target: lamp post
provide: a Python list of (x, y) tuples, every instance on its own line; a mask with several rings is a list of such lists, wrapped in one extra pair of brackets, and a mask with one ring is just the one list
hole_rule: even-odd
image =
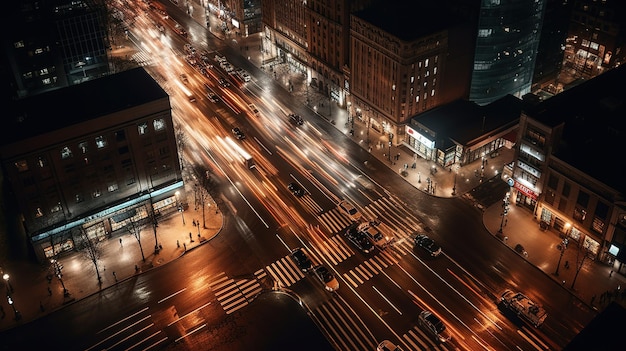
[(69, 291), (67, 290), (64, 284), (62, 277), (62, 268), (58, 261), (55, 259), (51, 259), (50, 261), (53, 265), (55, 274), (59, 280), (62, 286), (64, 296), (66, 297), (70, 295)]
[(185, 224), (184, 213), (182, 204), (180, 203), (179, 198), (180, 192), (178, 191), (176, 191), (175, 194), (177, 202), (177, 208), (178, 210), (181, 214), (182, 222), (184, 226)]
[(557, 245), (557, 249), (559, 250), (559, 258), (554, 275), (557, 276), (559, 275), (559, 270), (561, 261), (568, 244), (568, 239), (566, 238), (564, 238), (561, 243)]
[(503, 209), (501, 217), (501, 221), (498, 233), (502, 234), (503, 232), (503, 227), (505, 224), (505, 219), (508, 213), (509, 207), (510, 191), (505, 194), (505, 195), (502, 206)]
[(454, 174), (454, 181), (453, 185), (452, 194), (454, 197), (456, 194), (456, 171)]
[(10, 306), (11, 306), (14, 313), (14, 317), (16, 321), (20, 319), (21, 318), (21, 314), (17, 309), (11, 296), (12, 288), (9, 282), (9, 274), (5, 273), (3, 274), (3, 278), (5, 281), (5, 283), (7, 291), (7, 301)]

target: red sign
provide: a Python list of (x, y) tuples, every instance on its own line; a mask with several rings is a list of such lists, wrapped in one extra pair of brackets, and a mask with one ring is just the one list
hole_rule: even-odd
[(538, 194), (537, 194), (529, 188), (525, 186), (517, 181), (515, 181), (514, 187), (527, 196), (533, 199), (534, 200), (536, 200), (538, 196)]

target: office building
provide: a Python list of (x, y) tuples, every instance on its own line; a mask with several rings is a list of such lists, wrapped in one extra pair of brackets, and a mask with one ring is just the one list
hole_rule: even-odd
[[(214, 14), (224, 21), (219, 25), (224, 25), (223, 30), (228, 31), (232, 31), (235, 35), (243, 37), (257, 33), (262, 30), (262, 5), (261, 0), (204, 0), (199, 2), (208, 11)], [(178, 4), (178, 0), (172, 1)], [(214, 24), (209, 24), (213, 26)]]
[(109, 72), (107, 53), (109, 46), (108, 41), (106, 7), (103, 0), (86, 0), (80, 1), (58, 0), (27, 0), (7, 2), (4, 6), (2, 13), (2, 62), (8, 67), (5, 73), (10, 87), (6, 90), (12, 92), (13, 99), (81, 83), (87, 80), (101, 77)]
[(91, 238), (106, 239), (115, 231), (123, 230), (129, 220), (144, 221), (177, 209), (176, 190), (183, 191), (183, 185), (169, 97), (142, 67), (117, 74), (14, 101), (6, 113), (0, 150), (4, 177), (15, 200), (23, 231), (38, 258), (42, 261), (74, 248), (83, 233)]
[(538, 223), (545, 227), (550, 227), (560, 232), (578, 247), (585, 250), (596, 259), (608, 262), (616, 259), (623, 263), (626, 258), (626, 207), (623, 202), (626, 189), (624, 182), (626, 175), (623, 168), (619, 166), (619, 151), (626, 148), (626, 126), (624, 122), (626, 94), (624, 89), (614, 89), (622, 84), (626, 78), (626, 67), (619, 67), (578, 85), (523, 111), (520, 118), (518, 140), (515, 150), (515, 161), (512, 178), (512, 202), (533, 211)]

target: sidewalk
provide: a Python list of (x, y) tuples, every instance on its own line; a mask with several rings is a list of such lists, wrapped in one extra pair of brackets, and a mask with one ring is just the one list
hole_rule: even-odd
[[(0, 319), (0, 332), (41, 317), (66, 305), (102, 291), (121, 281), (166, 264), (180, 257), (189, 251), (207, 242), (219, 233), (223, 224), (223, 215), (211, 198), (205, 198), (205, 221), (203, 226), (202, 206), (195, 207), (194, 181), (185, 176), (185, 183), (188, 208), (181, 213), (176, 212), (159, 219), (156, 236), (160, 250), (155, 254), (155, 234), (152, 224), (142, 228), (140, 234), (145, 260), (142, 259), (138, 241), (131, 233), (124, 232), (99, 243), (102, 253), (99, 261), (99, 265), (102, 282), (98, 282), (93, 263), (81, 252), (72, 252), (61, 256), (58, 261), (62, 268), (62, 280), (55, 276), (49, 281), (49, 265), (40, 265), (31, 261), (8, 262), (2, 267), (5, 273), (10, 274), (10, 284), (13, 289), (12, 298), (21, 318), (16, 321), (14, 311), (4, 298), (0, 304), (4, 311), (4, 317)], [(70, 295), (64, 295), (63, 285)], [(194, 221), (199, 222), (200, 226), (193, 226)]]

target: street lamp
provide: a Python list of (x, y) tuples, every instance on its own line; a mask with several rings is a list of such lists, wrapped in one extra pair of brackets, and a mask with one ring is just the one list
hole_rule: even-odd
[(559, 258), (554, 275), (557, 276), (559, 275), (559, 269), (561, 261), (565, 251), (567, 248), (568, 242), (569, 242), (567, 238), (564, 238), (561, 243), (557, 245), (557, 249), (559, 250)]
[(179, 198), (180, 192), (178, 191), (176, 191), (175, 194), (177, 202), (177, 206), (178, 210), (181, 214), (182, 222), (184, 226), (185, 224), (184, 213), (182, 204), (179, 202)]
[(456, 171), (454, 174), (454, 181), (453, 185), (452, 194), (453, 196), (456, 195)]
[(54, 271), (62, 286), (64, 296), (66, 297), (70, 295), (64, 284), (62, 277), (62, 268), (58, 261), (54, 259), (49, 260), (54, 267)]
[(505, 224), (505, 219), (508, 213), (509, 207), (510, 201), (509, 203), (510, 195), (510, 191), (505, 194), (505, 195), (502, 206), (503, 210), (502, 210), (500, 227), (499, 228), (498, 233), (502, 234), (503, 232), (503, 227)]
[(14, 317), (16, 321), (20, 319), (21, 318), (21, 314), (20, 313), (16, 308), (13, 300), (11, 295), (12, 289), (9, 282), (9, 274), (6, 273), (2, 275), (5, 282), (7, 290), (7, 300), (8, 304), (12, 307), (14, 313)]

